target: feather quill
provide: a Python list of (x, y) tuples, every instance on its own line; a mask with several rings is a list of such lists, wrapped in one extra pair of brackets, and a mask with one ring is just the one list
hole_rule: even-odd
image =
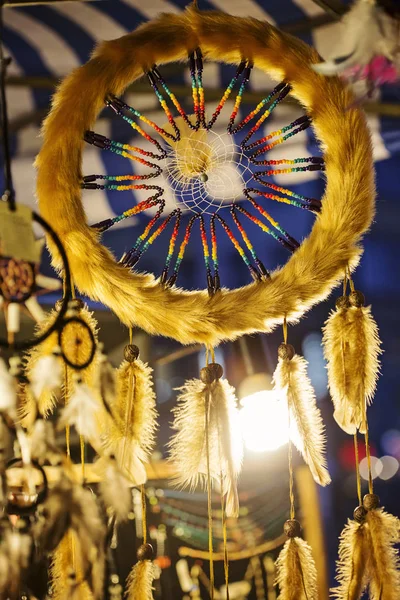
[(156, 569), (154, 563), (149, 560), (143, 560), (134, 565), (127, 579), (126, 600), (153, 600), (153, 584), (156, 574)]
[(400, 597), (400, 568), (399, 553), (395, 546), (400, 543), (400, 522), (398, 518), (386, 512), (382, 509), (374, 509), (367, 512), (366, 521), (369, 529), (370, 539), (369, 547), (370, 555), (370, 586), (369, 591), (371, 600), (398, 600)]
[(317, 406), (314, 392), (307, 374), (307, 363), (304, 358), (294, 354), (293, 359), (280, 358), (273, 377), (275, 388), (286, 397), (290, 414), (293, 419), (296, 431), (291, 427), (290, 437), (307, 463), (316, 482), (323, 486), (328, 485), (331, 480), (327, 468), (326, 459), (324, 455), (326, 442), (324, 432), (324, 427), (320, 411)]
[[(213, 481), (216, 485), (220, 485), (222, 476), (222, 492), (226, 497), (226, 511), (228, 516), (237, 516), (239, 508), (237, 492), (237, 479), (241, 469), (243, 449), (236, 400), (233, 389), (225, 379), (221, 379), (210, 385), (209, 414), (209, 444), (210, 474)], [(194, 489), (197, 485), (206, 485), (207, 475), (206, 436), (205, 421), (207, 407), (206, 396), (206, 386), (202, 381), (195, 379), (187, 382), (181, 390), (177, 406), (174, 410), (174, 419), (173, 428), (177, 431), (170, 443), (170, 459), (173, 464), (177, 474), (174, 482), (180, 487)]]
[(276, 582), (279, 586), (280, 591), (279, 600), (318, 600), (317, 585), (317, 576), (316, 569), (311, 549), (305, 541), (298, 537), (287, 540), (276, 562), (277, 575)]
[(113, 419), (103, 415), (100, 427), (104, 447), (107, 452), (115, 456), (119, 469), (132, 485), (140, 485), (145, 483), (147, 478), (145, 464), (149, 462), (155, 439), (155, 434), (157, 427), (157, 414), (155, 396), (151, 375), (152, 371), (150, 367), (137, 358), (134, 362), (123, 361), (117, 372), (117, 393), (114, 401), (110, 405)]
[(347, 524), (343, 530), (340, 537), (339, 554), (336, 579), (340, 585), (331, 590), (332, 598), (339, 600), (359, 600), (368, 585), (369, 575), (370, 554), (369, 535), (367, 526), (363, 523), (360, 524), (353, 520), (348, 520)]
[(358, 430), (365, 434), (365, 416), (366, 406), (372, 402), (379, 373), (379, 356), (382, 352), (378, 329), (370, 311), (370, 307), (350, 307), (337, 310), (332, 312), (323, 329), (323, 340), (324, 352), (328, 365), (328, 379), (329, 387), (334, 406), (334, 417), (338, 424), (346, 433), (353, 434)]

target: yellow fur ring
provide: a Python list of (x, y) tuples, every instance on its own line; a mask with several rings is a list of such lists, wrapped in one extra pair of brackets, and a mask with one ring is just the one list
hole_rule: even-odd
[[(105, 304), (128, 326), (136, 325), (150, 333), (171, 337), (185, 344), (197, 342), (215, 345), (222, 341), (247, 333), (270, 330), (287, 317), (288, 321), (295, 321), (316, 303), (322, 301), (343, 276), (346, 265), (355, 266), (361, 253), (359, 242), (371, 223), (374, 212), (374, 177), (370, 138), (363, 112), (352, 104), (351, 94), (337, 78), (326, 79), (313, 71), (312, 64), (320, 61), (317, 53), (302, 42), (259, 20), (234, 17), (218, 12), (201, 12), (193, 7), (180, 14), (164, 14), (127, 35), (100, 45), (89, 62), (72, 73), (60, 86), (54, 98), (52, 110), (44, 124), (44, 143), (36, 163), (38, 168), (37, 191), (41, 212), (60, 236), (68, 256), (75, 284), (82, 293)], [(309, 236), (292, 255), (284, 267), (242, 288), (231, 290), (222, 289), (211, 295), (206, 291), (187, 291), (161, 284), (153, 275), (134, 272), (115, 259), (99, 240), (99, 232), (87, 224), (81, 198), (81, 157), (84, 134), (92, 127), (107, 98), (118, 96), (135, 80), (158, 64), (184, 60), (197, 48), (207, 60), (238, 64), (247, 61), (276, 79), (290, 84), (292, 96), (304, 105), (324, 154), (327, 183), (320, 211)], [(51, 247), (55, 266), (61, 267), (56, 251)]]

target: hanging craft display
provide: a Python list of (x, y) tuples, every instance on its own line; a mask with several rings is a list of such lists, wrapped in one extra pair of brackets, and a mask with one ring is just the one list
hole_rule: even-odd
[[(230, 596), (227, 518), (239, 516), (237, 481), (243, 459), (236, 397), (213, 353), (215, 345), (247, 333), (267, 332), (283, 322), (284, 336), (274, 377), (275, 389), (288, 414), (290, 519), (283, 526), (287, 538), (276, 564), (281, 600), (317, 600), (317, 573), (310, 546), (301, 536), (301, 526), (295, 514), (292, 444), (297, 446), (318, 485), (329, 485), (323, 423), (307, 373), (307, 363), (287, 341), (287, 323), (294, 322), (315, 304), (323, 300), (345, 275), (344, 295), (326, 324), (324, 335), (330, 386), (337, 423), (350, 434), (364, 433), (369, 467), (369, 492), (362, 501), (357, 455), (358, 508), (342, 534), (336, 595), (339, 600), (357, 600), (368, 586), (373, 598), (393, 600), (399, 596), (399, 571), (394, 546), (399, 540), (398, 520), (381, 509), (372, 482), (367, 413), (377, 382), (380, 348), (376, 324), (350, 277), (361, 256), (360, 241), (374, 216), (374, 186), (370, 138), (363, 113), (353, 103), (353, 95), (338, 78), (325, 78), (314, 70), (320, 59), (312, 48), (265, 23), (214, 12), (200, 12), (195, 2), (181, 14), (164, 14), (120, 39), (102, 43), (87, 64), (78, 69), (60, 85), (44, 127), (44, 143), (36, 163), (38, 171), (37, 191), (41, 212), (55, 230), (34, 214), (46, 231), (54, 266), (63, 273), (64, 297), (38, 329), (35, 341), (0, 340), (0, 344), (15, 351), (30, 348), (24, 369), (18, 356), (12, 356), (9, 369), (0, 362), (2, 393), (0, 411), (9, 437), (14, 427), (23, 494), (17, 494), (7, 479), (7, 464), (2, 465), (3, 503), (13, 515), (34, 515), (22, 521), (17, 543), (11, 521), (4, 524), (6, 534), (0, 542), (0, 566), (18, 569), (14, 579), (0, 577), (0, 591), (14, 600), (22, 592), (33, 595), (26, 573), (32, 567), (31, 548), (35, 547), (40, 558), (50, 558), (51, 597), (57, 600), (101, 600), (106, 592), (115, 600), (120, 600), (123, 592), (114, 562), (116, 525), (130, 516), (132, 487), (140, 485), (140, 511), (134, 510), (143, 541), (126, 584), (127, 599), (152, 600), (157, 571), (148, 537), (145, 484), (157, 426), (157, 412), (150, 368), (139, 359), (139, 349), (133, 344), (132, 327), (137, 325), (149, 333), (170, 337), (184, 344), (204, 343), (207, 362), (199, 377), (183, 384), (175, 410), (170, 453), (177, 485), (191, 489), (202, 483), (207, 490), (207, 509), (209, 576), (200, 568), (191, 570), (194, 581), (205, 580), (211, 600), (215, 597), (212, 488), (220, 492), (224, 594)], [(115, 371), (98, 341), (97, 323), (83, 301), (74, 297), (75, 290), (108, 306), (131, 331), (122, 364)], [(81, 196), (97, 189), (141, 194), (138, 202), (115, 217), (88, 225)], [(8, 255), (0, 265), (0, 290), (7, 303), (24, 301), (33, 290), (34, 267)], [(142, 213), (148, 218), (133, 245), (116, 260), (101, 242), (101, 235), (119, 222)], [(133, 164), (127, 175), (81, 173), (83, 141)], [(196, 230), (200, 237), (204, 262), (204, 290), (191, 291), (179, 289), (180, 267)], [(237, 65), (218, 105), (208, 112), (203, 78), (205, 60)], [(154, 122), (123, 96), (128, 85), (144, 74), (165, 115), (166, 124)], [(225, 289), (221, 237), (226, 236), (253, 280), (247, 286), (231, 290)], [(322, 173), (327, 185), (322, 199), (309, 197), (276, 183), (276, 176), (301, 172)], [(172, 93), (159, 64), (187, 61), (192, 91), (190, 110)], [(277, 202), (315, 216), (310, 235), (300, 243), (273, 214)], [(249, 223), (279, 243), (288, 252), (288, 262), (279, 270), (261, 260), (251, 237)], [(131, 128), (140, 142), (123, 143), (95, 132), (96, 119), (103, 107)], [(276, 86), (246, 115), (242, 100), (256, 68), (273, 77)], [(284, 143), (311, 127), (324, 153), (288, 159)], [(306, 111), (281, 128), (268, 133), (263, 129), (272, 113), (291, 95)], [(148, 273), (138, 273), (141, 258), (163, 238), (168, 237), (165, 259)], [(94, 467), (101, 479), (96, 497), (86, 486), (86, 444), (98, 454)], [(81, 472), (74, 470), (71, 461), (71, 428), (80, 436)], [(63, 476), (49, 488), (43, 464), (58, 464)], [(213, 128), (228, 109), (227, 130), (222, 136)], [(284, 543), (280, 539), (257, 546), (264, 552)], [(166, 185), (173, 196), (174, 206), (167, 212)], [(254, 578), (260, 580), (260, 559), (253, 560)], [(282, 156), (271, 158), (269, 152), (282, 144)], [(54, 434), (65, 430), (65, 450)]]
[[(54, 107), (44, 125), (44, 143), (37, 160), (38, 176), (37, 191), (42, 215), (50, 217), (64, 244), (79, 291), (108, 305), (126, 325), (137, 325), (150, 333), (171, 337), (183, 343), (204, 342), (213, 345), (244, 333), (270, 330), (286, 317), (290, 323), (328, 295), (348, 264), (354, 269), (360, 255), (359, 240), (372, 221), (374, 190), (370, 141), (364, 115), (356, 108), (345, 110), (353, 97), (337, 79), (325, 79), (311, 68), (320, 59), (314, 50), (265, 23), (214, 12), (200, 12), (193, 6), (178, 15), (163, 15), (123, 38), (100, 45), (93, 58), (64, 81), (57, 92)], [(226, 134), (230, 141), (222, 148), (222, 164), (226, 153), (247, 157), (250, 173), (239, 185), (239, 197), (221, 198), (212, 176), (221, 153), (212, 129), (229, 97), (236, 98)], [(85, 220), (81, 199), (82, 189), (99, 187), (126, 190), (147, 190), (145, 200), (113, 219), (90, 227)], [(117, 262), (100, 242), (101, 232), (125, 218), (153, 208), (151, 220), (133, 247)], [(178, 273), (193, 227), (199, 227), (203, 242), (207, 290), (190, 292), (177, 289)], [(124, 177), (93, 174), (81, 176), (82, 139), (134, 162), (135, 174)], [(211, 116), (206, 114), (202, 72), (204, 59), (238, 63), (238, 70)], [(228, 235), (256, 281), (238, 290), (224, 290), (218, 244), (219, 235)], [(278, 187), (270, 179), (281, 171), (323, 170), (328, 185), (322, 200), (296, 196), (291, 190)], [(144, 73), (166, 114), (167, 127), (159, 126), (120, 98), (125, 88)], [(248, 218), (286, 247), (291, 257), (283, 268), (274, 272), (260, 263), (245, 228)], [(270, 213), (276, 200), (318, 213), (312, 232), (299, 246)], [(157, 64), (187, 59), (193, 88), (193, 115), (188, 114), (168, 87)], [(146, 145), (129, 146), (93, 133), (94, 122), (104, 103), (137, 132)], [(240, 102), (254, 68), (259, 68), (281, 82), (250, 114), (238, 122)], [(259, 129), (288, 93), (305, 105), (307, 113), (265, 139)], [(170, 244), (164, 267), (154, 276), (133, 270), (141, 256), (169, 224)], [(324, 156), (285, 157), (283, 142), (311, 125), (324, 148)], [(161, 175), (176, 185), (177, 207), (164, 219), (163, 185), (153, 185)], [(282, 159), (269, 161), (268, 150), (282, 143)], [(191, 199), (192, 216), (185, 221), (183, 213), (187, 188)], [(53, 252), (53, 264), (59, 265), (57, 252)], [(229, 206), (232, 214), (232, 227), (228, 223)], [(241, 172), (234, 157), (235, 170)], [(250, 312), (248, 306), (258, 307)]]

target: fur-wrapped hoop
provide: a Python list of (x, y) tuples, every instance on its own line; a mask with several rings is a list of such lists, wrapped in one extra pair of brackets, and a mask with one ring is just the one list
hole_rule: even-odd
[[(52, 110), (44, 125), (44, 144), (36, 162), (38, 169), (37, 192), (42, 216), (51, 221), (66, 250), (76, 285), (82, 293), (109, 306), (127, 326), (137, 325), (149, 333), (168, 336), (184, 344), (198, 342), (216, 345), (222, 340), (257, 331), (269, 331), (286, 317), (289, 322), (297, 319), (316, 303), (322, 301), (339, 281), (346, 266), (354, 267), (360, 255), (359, 241), (372, 222), (374, 211), (374, 184), (371, 145), (365, 118), (360, 108), (347, 109), (354, 99), (337, 77), (327, 79), (314, 72), (311, 65), (320, 62), (318, 54), (302, 42), (257, 19), (236, 17), (217, 12), (202, 12), (192, 7), (180, 14), (164, 14), (127, 35), (99, 46), (89, 62), (66, 79), (55, 96)], [(271, 279), (234, 290), (223, 290), (211, 298), (205, 290), (190, 292), (162, 287), (152, 275), (132, 273), (117, 263), (108, 250), (100, 244), (97, 234), (87, 225), (81, 199), (81, 151), (84, 132), (92, 127), (109, 94), (120, 95), (126, 87), (152, 65), (186, 59), (189, 51), (199, 46), (206, 58), (230, 63), (239, 62), (245, 57), (274, 78), (290, 82), (292, 95), (305, 105), (316, 133), (325, 150), (325, 171), (328, 181), (322, 209), (309, 236), (284, 267), (272, 274)], [(60, 260), (52, 247), (54, 265), (61, 267)]]

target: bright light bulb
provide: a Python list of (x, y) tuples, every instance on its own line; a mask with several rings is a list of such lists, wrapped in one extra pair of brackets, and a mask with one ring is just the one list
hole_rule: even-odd
[(289, 439), (288, 416), (288, 411), (286, 402), (280, 398), (275, 390), (264, 390), (252, 394), (242, 399), (241, 403), (240, 418), (244, 443), (247, 449), (254, 452), (263, 452), (275, 450), (287, 443)]

